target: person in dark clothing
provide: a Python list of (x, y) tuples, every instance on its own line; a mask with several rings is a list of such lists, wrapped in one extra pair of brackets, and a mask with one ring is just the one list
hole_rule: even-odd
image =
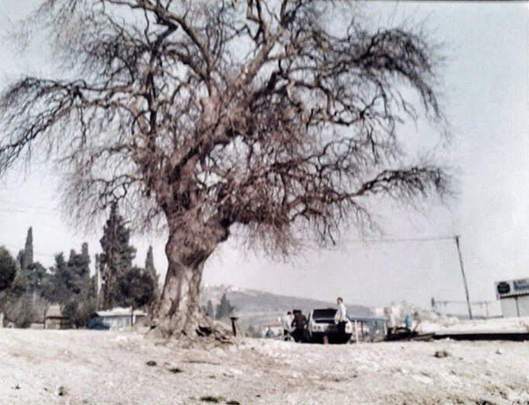
[(302, 311), (298, 310), (294, 310), (293, 313), (294, 314), (294, 318), (292, 322), (292, 326), (294, 329), (292, 333), (291, 334), (295, 341), (298, 342), (302, 341), (306, 338), (305, 337), (306, 317), (302, 314)]

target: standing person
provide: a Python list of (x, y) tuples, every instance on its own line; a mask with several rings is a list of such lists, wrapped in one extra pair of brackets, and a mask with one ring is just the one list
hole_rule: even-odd
[(283, 335), (285, 340), (289, 337), (292, 331), (292, 326), (293, 318), (292, 314), (289, 310), (287, 313), (282, 319)]
[(405, 329), (406, 328), (410, 330), (412, 329), (412, 319), (410, 315), (408, 313), (405, 317), (404, 322)]
[(342, 298), (338, 296), (337, 301), (337, 312), (336, 312), (334, 320), (337, 325), (340, 336), (342, 338), (345, 334), (345, 329), (347, 322), (347, 310), (344, 303)]
[(291, 334), (295, 341), (298, 342), (302, 341), (304, 337), (305, 333), (305, 329), (306, 319), (301, 310), (295, 310), (293, 311), (294, 315), (294, 318), (291, 325), (294, 329), (292, 333)]
[(270, 325), (269, 327), (268, 325), (268, 328), (265, 334), (265, 338), (273, 338), (274, 336), (273, 330), (272, 332)]
[(385, 311), (388, 321), (388, 334), (391, 335), (396, 333), (397, 325), (396, 318), (393, 309), (389, 307), (385, 309)]

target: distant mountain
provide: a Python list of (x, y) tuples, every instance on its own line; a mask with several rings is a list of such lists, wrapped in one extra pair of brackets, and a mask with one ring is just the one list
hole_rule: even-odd
[[(211, 300), (215, 308), (220, 301), (222, 295), (226, 292), (229, 302), (235, 307), (234, 316), (238, 316), (242, 325), (249, 326), (261, 326), (276, 323), (279, 317), (283, 316), (287, 311), (295, 309), (301, 309), (307, 315), (312, 309), (319, 308), (323, 308), (336, 307), (336, 303), (318, 300), (288, 296), (278, 295), (262, 291), (246, 289), (240, 289), (236, 287), (222, 285), (220, 286), (205, 286), (202, 291), (201, 300), (201, 305), (206, 306), (208, 301)], [(368, 307), (357, 305), (347, 305), (348, 313), (361, 316), (369, 315), (370, 311)]]

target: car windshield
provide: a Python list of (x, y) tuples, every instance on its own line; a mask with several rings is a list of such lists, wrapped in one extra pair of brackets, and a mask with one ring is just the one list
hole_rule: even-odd
[(313, 318), (314, 320), (327, 319), (334, 319), (337, 310), (332, 308), (328, 308), (330, 309), (318, 309), (313, 311)]

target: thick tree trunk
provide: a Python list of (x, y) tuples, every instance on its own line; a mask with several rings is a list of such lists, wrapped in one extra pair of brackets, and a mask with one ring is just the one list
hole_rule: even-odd
[(183, 227), (171, 232), (166, 247), (166, 253), (168, 261), (168, 268), (164, 286), (154, 321), (155, 330), (165, 338), (171, 337), (178, 338), (186, 336), (192, 339), (196, 337), (207, 333), (212, 326), (212, 322), (201, 311), (199, 302), (201, 281), (205, 262), (212, 253), (219, 242), (208, 229), (193, 235)]
[(190, 337), (196, 335), (201, 318), (199, 305), (200, 287), (204, 263), (200, 263), (195, 266), (186, 265), (178, 258), (169, 258), (169, 264), (163, 291), (158, 308), (156, 326), (165, 338), (172, 336), (178, 337), (182, 334), (186, 335)]

